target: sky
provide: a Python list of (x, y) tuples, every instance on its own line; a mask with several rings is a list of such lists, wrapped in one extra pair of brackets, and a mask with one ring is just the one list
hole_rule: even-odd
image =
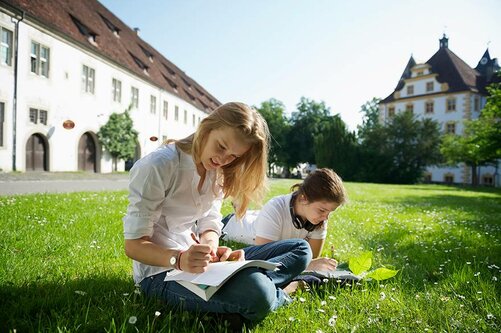
[(449, 49), (474, 68), (488, 46), (491, 57), (501, 59), (501, 0), (363, 0), (355, 1), (321, 0), (99, 0), (103, 4), (126, 24), (140, 29), (140, 37), (156, 49), (202, 86), (221, 102), (239, 101), (257, 106), (273, 97), (285, 104), (287, 114), (294, 112), (301, 97), (325, 102), (333, 115), (338, 113), (352, 131), (362, 122), (361, 105), (375, 97), (384, 98), (392, 93), (411, 55), (418, 62), (425, 62), (439, 49), (439, 40), (444, 33), (449, 37)]

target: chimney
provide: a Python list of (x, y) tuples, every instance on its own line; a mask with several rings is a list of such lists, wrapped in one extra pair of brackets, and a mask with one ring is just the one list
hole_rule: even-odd
[(140, 34), (140, 29), (138, 27), (134, 27), (133, 29), (135, 32), (138, 37)]

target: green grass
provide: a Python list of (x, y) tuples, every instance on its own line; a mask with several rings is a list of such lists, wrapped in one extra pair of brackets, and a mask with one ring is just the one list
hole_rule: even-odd
[[(400, 270), (396, 277), (382, 282), (368, 281), (341, 288), (329, 285), (314, 291), (304, 291), (296, 294), (294, 303), (269, 315), (266, 320), (252, 328), (252, 332), (355, 332), (427, 332), (501, 332), (500, 284), (501, 280), (501, 191), (493, 189), (476, 189), (429, 185), (405, 186), (347, 183), (350, 202), (331, 217), (324, 254), (328, 256), (333, 245), (336, 259), (344, 261), (365, 251), (373, 252), (374, 268), (385, 266)], [(127, 192), (100, 192), (102, 193), (47, 194), (0, 197), (0, 330), (63, 332), (115, 331), (142, 332), (223, 332), (227, 329), (223, 323), (201, 316), (170, 310), (157, 301), (144, 298), (132, 282), (130, 260), (124, 255), (121, 218), (126, 213)], [(269, 197), (287, 192), (294, 180), (272, 180)], [(223, 213), (231, 212), (230, 202), (224, 202)], [(138, 317), (135, 324), (128, 323), (131, 316)]]

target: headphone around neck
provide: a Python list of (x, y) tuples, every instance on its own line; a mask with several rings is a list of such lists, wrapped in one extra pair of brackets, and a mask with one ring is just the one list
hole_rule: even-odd
[(294, 209), (294, 204), (296, 200), (297, 196), (297, 192), (294, 192), (292, 195), (289, 206), (293, 224), (296, 229), (304, 229), (310, 232), (314, 230), (322, 225), (322, 223), (316, 225), (307, 220), (303, 220), (300, 216), (296, 215)]

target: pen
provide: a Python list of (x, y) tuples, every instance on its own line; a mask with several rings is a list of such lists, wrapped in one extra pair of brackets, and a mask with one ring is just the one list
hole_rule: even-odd
[[(191, 238), (196, 242), (194, 243), (201, 244), (199, 240), (195, 234), (195, 233), (192, 232), (191, 234)], [(216, 256), (214, 252), (211, 249), (211, 256), (214, 257)]]

